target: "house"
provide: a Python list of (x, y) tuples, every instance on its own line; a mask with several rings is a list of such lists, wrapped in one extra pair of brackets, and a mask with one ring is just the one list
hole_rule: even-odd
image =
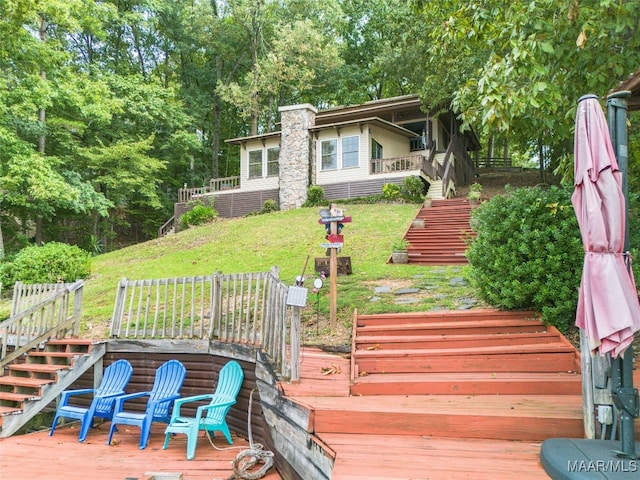
[(480, 144), (473, 131), (461, 132), (459, 122), (451, 111), (434, 114), (425, 113), (424, 104), (417, 95), (406, 95), (357, 105), (320, 110), (309, 104), (280, 107), (281, 131), (230, 139), (226, 143), (240, 146), (240, 176), (212, 179), (208, 187), (180, 190), (175, 212), (175, 219), (188, 208), (187, 201), (213, 196), (215, 208), (221, 217), (236, 217), (260, 210), (266, 200), (274, 200), (281, 210), (298, 208), (305, 202), (309, 185), (322, 186), (326, 200), (336, 200), (380, 194), (385, 183), (401, 184), (407, 176), (416, 176), (423, 180), (426, 189), (433, 198), (445, 198), (455, 195), (455, 185), (466, 185), (473, 179), (474, 169), (470, 153), (480, 150)]

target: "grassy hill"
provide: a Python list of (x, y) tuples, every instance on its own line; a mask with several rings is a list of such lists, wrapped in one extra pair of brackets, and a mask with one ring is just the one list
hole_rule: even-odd
[[(301, 274), (307, 259), (306, 279), (314, 279), (314, 258), (326, 256), (320, 244), (325, 242), (323, 225), (318, 224), (318, 208), (302, 208), (296, 210), (229, 220), (219, 220), (213, 223), (95, 257), (92, 266), (92, 277), (87, 281), (83, 301), (84, 325), (82, 331), (84, 336), (107, 337), (118, 282), (121, 278), (140, 279), (166, 278), (209, 274), (213, 272), (234, 273), (267, 271), (274, 266), (280, 268), (280, 277), (287, 284), (292, 285), (296, 276)], [(464, 277), (465, 267), (431, 267), (387, 264), (393, 242), (403, 236), (420, 205), (396, 204), (346, 205), (345, 213), (354, 220), (344, 226), (345, 246), (339, 256), (351, 256), (353, 275), (338, 277), (338, 330), (330, 333), (328, 325), (328, 286), (324, 287), (318, 297), (310, 292), (303, 319), (306, 341), (312, 343), (341, 344), (349, 338), (354, 308), (363, 313), (428, 310), (432, 308), (456, 308), (459, 299), (473, 296), (473, 289), (463, 284), (450, 284), (451, 277)], [(407, 303), (397, 303), (398, 296), (391, 293), (375, 293), (374, 288), (387, 285), (392, 290), (401, 287), (420, 288)]]

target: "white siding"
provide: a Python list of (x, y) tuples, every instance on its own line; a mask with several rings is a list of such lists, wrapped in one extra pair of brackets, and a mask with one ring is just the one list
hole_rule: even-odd
[[(350, 126), (341, 128), (339, 134), (335, 128), (329, 128), (319, 132), (318, 137), (315, 143), (316, 153), (316, 162), (317, 184), (321, 185), (348, 181), (363, 180), (367, 178), (369, 173), (369, 153), (370, 147), (369, 142), (368, 129), (366, 125), (362, 129), (358, 126)], [(357, 136), (359, 139), (359, 162), (357, 167), (342, 168), (342, 138), (348, 137)], [(337, 139), (338, 150), (337, 154), (338, 158), (338, 168), (334, 170), (322, 170), (322, 154), (321, 150), (322, 140)]]
[(249, 141), (242, 145), (240, 151), (241, 160), (240, 185), (242, 191), (253, 191), (268, 190), (278, 188), (279, 182), (278, 176), (255, 178), (249, 178), (249, 152), (253, 150), (262, 150), (263, 168), (263, 175), (267, 175), (267, 149), (274, 147), (278, 147), (280, 143), (278, 138), (271, 138), (266, 140), (264, 146), (262, 140), (257, 140)]
[(383, 146), (383, 158), (389, 158), (402, 157), (410, 155), (410, 141), (406, 136), (397, 134), (382, 128), (373, 126), (369, 128), (371, 138)]

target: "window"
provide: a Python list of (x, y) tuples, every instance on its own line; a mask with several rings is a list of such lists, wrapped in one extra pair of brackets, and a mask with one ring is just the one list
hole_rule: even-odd
[(372, 148), (371, 146), (372, 151), (371, 156), (372, 154), (372, 159), (374, 159), (378, 160), (383, 158), (383, 147), (377, 141), (372, 139)]
[(371, 167), (371, 173), (380, 173), (382, 170), (383, 148), (377, 141), (372, 139), (371, 148), (371, 160), (372, 158)]
[(331, 140), (326, 140), (321, 142), (321, 169), (326, 170), (337, 169), (337, 140), (333, 139)]
[(342, 140), (342, 168), (357, 167), (359, 163), (359, 136), (352, 136), (350, 137), (344, 137)]
[(279, 155), (280, 147), (273, 147), (267, 149), (267, 176), (278, 176), (279, 172)]
[(249, 152), (249, 165), (248, 178), (258, 178), (263, 176), (262, 154), (262, 150), (254, 150)]

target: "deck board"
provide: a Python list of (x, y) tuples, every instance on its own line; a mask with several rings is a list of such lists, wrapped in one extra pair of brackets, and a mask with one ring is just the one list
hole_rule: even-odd
[[(202, 434), (199, 439), (195, 458), (189, 462), (186, 458), (186, 436), (177, 436), (171, 440), (168, 450), (162, 450), (164, 438), (162, 424), (154, 424), (149, 444), (145, 450), (138, 449), (139, 429), (121, 426), (115, 437), (117, 445), (107, 446), (108, 423), (90, 431), (86, 441), (82, 443), (77, 441), (78, 431), (77, 423), (58, 427), (52, 437), (48, 437), (48, 431), (42, 431), (0, 439), (0, 479), (5, 480), (85, 480), (89, 478), (98, 478), (102, 480), (149, 479), (155, 473), (183, 473), (183, 480), (199, 480), (228, 479), (233, 473), (232, 462), (238, 454), (249, 447), (248, 441), (235, 435), (232, 449), (220, 435), (213, 440), (215, 445), (226, 450), (215, 450)], [(264, 478), (268, 480), (282, 480), (273, 467)]]
[(539, 461), (540, 443), (507, 441), (433, 438), (421, 436), (330, 434), (326, 434), (321, 437), (334, 448), (337, 455), (331, 480), (383, 479), (388, 480), (426, 479), (433, 480), (465, 479), (482, 480), (549, 480)]

